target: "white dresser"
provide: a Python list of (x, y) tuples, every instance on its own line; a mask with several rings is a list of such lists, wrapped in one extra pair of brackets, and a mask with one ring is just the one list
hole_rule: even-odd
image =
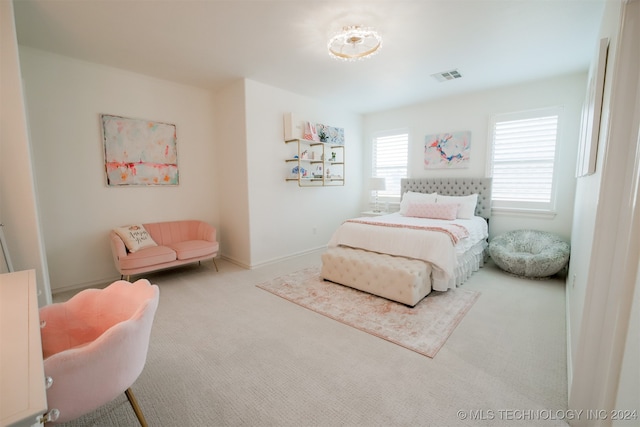
[(39, 314), (35, 270), (0, 274), (0, 427), (9, 426), (31, 426), (39, 423), (39, 419), (47, 409)]

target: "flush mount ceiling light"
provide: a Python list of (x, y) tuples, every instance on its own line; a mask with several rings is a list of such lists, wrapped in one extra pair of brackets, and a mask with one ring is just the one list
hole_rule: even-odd
[(371, 56), (375, 54), (380, 50), (382, 42), (382, 38), (376, 31), (371, 28), (362, 27), (358, 25), (346, 26), (342, 28), (342, 31), (331, 38), (328, 43), (328, 50), (331, 57), (347, 61), (354, 61), (363, 59)]

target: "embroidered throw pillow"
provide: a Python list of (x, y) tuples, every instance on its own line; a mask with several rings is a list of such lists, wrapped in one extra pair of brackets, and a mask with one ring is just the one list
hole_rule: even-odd
[(114, 231), (124, 242), (129, 252), (135, 252), (143, 248), (148, 247), (157, 246), (156, 242), (152, 238), (142, 224), (138, 224), (115, 228)]
[(425, 218), (435, 219), (452, 220), (456, 219), (458, 210), (458, 204), (436, 203), (411, 203), (408, 207), (406, 216)]
[(448, 203), (446, 204), (454, 203), (459, 205), (458, 213), (457, 214), (457, 218), (462, 219), (472, 219), (475, 215), (475, 211), (477, 202), (478, 194), (474, 194), (466, 196), (446, 196), (438, 194), (437, 197), (437, 203)]

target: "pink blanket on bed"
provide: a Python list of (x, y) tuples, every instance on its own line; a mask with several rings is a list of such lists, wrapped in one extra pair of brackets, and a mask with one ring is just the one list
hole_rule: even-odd
[(409, 224), (394, 223), (383, 221), (379, 221), (374, 218), (355, 218), (344, 221), (371, 225), (391, 227), (406, 228), (430, 231), (435, 231), (444, 233), (448, 235), (454, 245), (461, 239), (469, 237), (469, 233), (466, 227), (456, 224), (444, 224), (440, 226), (432, 226)]

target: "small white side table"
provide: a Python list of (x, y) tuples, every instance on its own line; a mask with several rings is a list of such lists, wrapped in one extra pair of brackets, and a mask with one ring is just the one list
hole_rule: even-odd
[(365, 212), (361, 212), (361, 216), (366, 217), (380, 216), (383, 215), (388, 214), (388, 212), (382, 211), (377, 211), (379, 212), (373, 211), (363, 211)]

